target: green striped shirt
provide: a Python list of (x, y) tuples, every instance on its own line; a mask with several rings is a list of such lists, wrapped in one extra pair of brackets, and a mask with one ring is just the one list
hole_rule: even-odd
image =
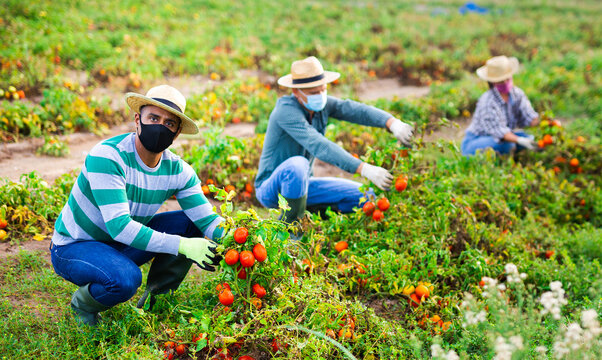
[(78, 241), (92, 240), (109, 242), (117, 241), (141, 250), (173, 254), (178, 254), (179, 236), (154, 231), (146, 225), (164, 202), (174, 194), (185, 213), (204, 234), (211, 239), (220, 238), (223, 230), (219, 226), (224, 220), (214, 212), (212, 206), (202, 192), (200, 182), (195, 172), (190, 166), (169, 150), (164, 151), (158, 166), (151, 168), (145, 165), (135, 150), (135, 133), (129, 133), (108, 139), (95, 146), (86, 157), (85, 164), (74, 185), (67, 203), (56, 221), (52, 242), (57, 245), (64, 245)]

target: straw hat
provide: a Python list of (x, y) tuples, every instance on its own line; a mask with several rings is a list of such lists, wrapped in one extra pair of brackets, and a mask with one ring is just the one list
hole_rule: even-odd
[(486, 65), (479, 68), (475, 71), (480, 78), (489, 82), (499, 82), (510, 78), (513, 74), (517, 72), (519, 68), (519, 63), (517, 58), (513, 57), (509, 58), (505, 56), (497, 56), (487, 60)]
[(291, 66), (291, 73), (282, 77), (278, 81), (279, 85), (291, 88), (309, 88), (318, 86), (329, 83), (339, 78), (340, 74), (337, 72), (325, 71), (317, 58), (313, 56), (293, 62)]
[(182, 93), (173, 87), (168, 85), (160, 85), (149, 89), (145, 96), (139, 94), (130, 92), (125, 95), (125, 99), (127, 104), (132, 111), (139, 113), (142, 106), (151, 105), (161, 108), (175, 115), (183, 122), (181, 123), (182, 133), (187, 134), (195, 134), (199, 132), (198, 128), (194, 121), (184, 114), (186, 106), (186, 100)]

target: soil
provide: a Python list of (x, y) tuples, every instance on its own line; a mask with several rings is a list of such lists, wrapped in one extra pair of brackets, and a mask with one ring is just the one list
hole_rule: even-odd
[(404, 86), (397, 78), (390, 78), (386, 79), (380, 79), (366, 82), (361, 84), (356, 88), (360, 101), (371, 101), (383, 98), (390, 100), (395, 98), (420, 97), (427, 95), (429, 91), (429, 87), (425, 86)]

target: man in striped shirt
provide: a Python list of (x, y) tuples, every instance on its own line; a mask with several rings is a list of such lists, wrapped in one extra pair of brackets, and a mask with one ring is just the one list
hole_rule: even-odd
[(538, 116), (525, 94), (520, 88), (513, 86), (513, 80), (512, 75), (518, 71), (518, 59), (504, 56), (497, 56), (487, 61), (486, 65), (477, 70), (477, 75), (488, 82), (490, 90), (483, 94), (478, 101), (471, 123), (467, 129), (461, 147), (462, 154), (467, 156), (474, 155), (476, 151), (491, 148), (499, 154), (507, 154), (514, 150), (520, 150), (524, 149), (531, 150), (535, 149), (533, 137), (521, 130), (514, 129), (537, 125), (539, 120)]
[[(221, 226), (223, 219), (214, 212), (212, 206), (203, 194), (198, 177), (192, 168), (167, 149), (180, 133), (197, 133), (198, 129), (194, 122), (184, 114), (186, 102), (184, 96), (172, 86), (162, 85), (150, 89), (146, 96), (128, 92), (126, 102), (135, 115), (136, 132), (113, 137), (98, 144), (89, 153), (68, 200), (56, 222), (51, 247), (51, 258), (56, 273), (80, 287), (73, 295), (71, 305), (79, 323), (94, 325), (98, 322), (98, 313), (130, 299), (141, 284), (142, 276), (139, 266), (154, 258), (149, 273), (146, 292), (139, 306), (143, 304), (150, 292), (152, 306), (154, 295), (177, 289), (194, 261), (205, 270), (213, 271), (221, 258), (216, 252), (217, 243), (211, 241), (220, 239), (224, 230)], [(156, 214), (162, 203), (174, 195), (182, 207), (181, 211)]]

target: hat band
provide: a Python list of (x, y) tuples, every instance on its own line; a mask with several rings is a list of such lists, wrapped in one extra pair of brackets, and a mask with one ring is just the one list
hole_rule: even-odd
[(179, 112), (182, 112), (182, 110), (174, 103), (168, 100), (160, 98), (152, 98), (152, 99), (164, 104), (172, 108), (173, 108)]
[(324, 73), (321, 74), (313, 77), (298, 79), (293, 79), (292, 82), (294, 84), (301, 84), (308, 83), (323, 79), (325, 75), (324, 76)]

